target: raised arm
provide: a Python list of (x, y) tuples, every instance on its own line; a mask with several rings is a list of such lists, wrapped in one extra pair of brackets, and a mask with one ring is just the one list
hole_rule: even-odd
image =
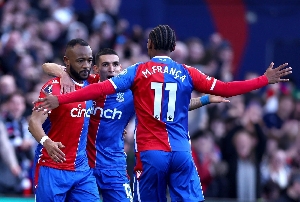
[(189, 111), (191, 111), (195, 109), (197, 109), (205, 105), (212, 103), (231, 102), (229, 100), (225, 99), (224, 98), (220, 96), (208, 95), (203, 95), (205, 96), (194, 98), (193, 98), (190, 100)]
[(59, 65), (55, 63), (44, 63), (42, 66), (43, 71), (47, 74), (51, 76), (60, 77), (61, 79), (61, 93), (63, 94), (67, 93), (72, 92), (75, 90), (75, 85), (74, 83), (68, 74), (66, 73), (65, 68), (64, 66)]

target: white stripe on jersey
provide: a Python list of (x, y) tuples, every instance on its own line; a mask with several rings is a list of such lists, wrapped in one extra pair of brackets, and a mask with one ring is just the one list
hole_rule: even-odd
[(213, 90), (216, 84), (217, 79), (214, 78), (213, 84), (212, 85), (210, 89), (211, 90)]
[(110, 79), (108, 79), (111, 83), (116, 90), (117, 88), (117, 87), (114, 82)]

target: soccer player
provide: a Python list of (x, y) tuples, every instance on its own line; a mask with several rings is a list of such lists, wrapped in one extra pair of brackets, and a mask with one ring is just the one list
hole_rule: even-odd
[[(96, 180), (88, 164), (86, 149), (87, 137), (90, 113), (93, 109), (93, 105), (92, 101), (82, 101), (64, 105), (53, 110), (48, 115), (41, 112), (33, 111), (29, 123), (29, 130), (35, 139), (40, 143), (36, 151), (39, 158), (36, 162), (35, 171), (35, 187), (36, 201), (91, 201), (95, 202), (100, 200), (98, 189), (96, 184)], [(89, 77), (92, 63), (92, 51), (88, 43), (81, 39), (73, 39), (67, 43), (64, 59), (66, 67), (66, 71), (74, 81), (76, 90), (83, 88), (89, 84), (86, 79)], [(53, 78), (46, 83), (41, 89), (40, 97), (45, 97), (44, 92), (56, 95), (60, 94), (60, 78)], [(55, 149), (60, 148), (60, 150)]]
[(134, 105), (137, 118), (135, 136), (136, 164), (135, 168), (134, 201), (166, 201), (166, 188), (169, 187), (170, 196), (172, 201), (204, 201), (204, 197), (202, 193), (200, 181), (194, 163), (192, 159), (187, 126), (188, 120), (188, 108), (191, 96), (193, 90), (200, 92), (228, 97), (246, 93), (270, 84), (289, 80), (280, 78), (292, 73), (290, 68), (284, 68), (288, 65), (286, 63), (274, 69), (272, 62), (263, 75), (257, 78), (245, 81), (223, 82), (206, 75), (192, 67), (177, 63), (168, 56), (175, 48), (176, 42), (175, 32), (167, 25), (159, 25), (150, 31), (147, 46), (149, 55), (151, 59), (147, 62), (135, 64), (122, 71), (119, 75), (108, 80), (100, 83), (90, 85), (83, 89), (68, 94), (55, 96), (49, 95), (35, 102), (41, 102), (34, 108), (40, 111), (45, 110), (44, 113), (63, 104), (79, 101), (94, 99), (101, 96), (131, 89), (134, 97)]
[[(124, 151), (124, 146), (123, 131), (135, 113), (134, 109), (132, 92), (129, 90), (106, 96), (102, 96), (94, 100), (95, 104), (94, 113), (91, 114), (90, 119), (87, 148), (90, 167), (94, 168), (94, 174), (104, 202), (117, 201), (132, 201), (132, 194), (126, 169), (126, 155)], [(121, 66), (118, 55), (113, 49), (105, 48), (95, 55), (95, 64), (93, 68), (95, 75), (90, 75), (97, 84), (98, 81), (102, 82), (115, 76), (121, 71)], [(68, 82), (69, 78), (68, 74), (64, 72), (64, 67), (51, 63), (45, 63), (43, 66), (44, 71), (49, 75), (60, 76), (65, 83), (61, 87), (65, 93), (73, 91), (73, 82)], [(198, 108), (202, 105), (199, 98), (191, 99), (190, 109)], [(229, 101), (219, 96), (210, 96), (210, 102), (216, 103)]]

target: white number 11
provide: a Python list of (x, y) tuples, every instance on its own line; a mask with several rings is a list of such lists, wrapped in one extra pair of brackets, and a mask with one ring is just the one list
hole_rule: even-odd
[[(167, 115), (167, 121), (173, 121), (174, 119), (175, 107), (176, 97), (177, 87), (177, 83), (166, 83), (165, 90), (168, 90), (169, 92), (168, 108)], [(162, 103), (162, 89), (163, 83), (155, 82), (151, 82), (151, 90), (152, 88), (155, 92), (154, 93), (154, 118), (160, 120), (161, 109)]]

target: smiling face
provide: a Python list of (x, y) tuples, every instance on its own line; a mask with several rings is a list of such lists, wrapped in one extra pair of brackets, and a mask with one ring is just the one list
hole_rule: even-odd
[(67, 71), (70, 75), (76, 82), (80, 82), (87, 79), (89, 75), (91, 70), (92, 60), (93, 60), (92, 53), (90, 46), (83, 46), (79, 44), (78, 44), (73, 47), (68, 49), (66, 52), (66, 56), (64, 57), (64, 61), (67, 68)]
[(96, 62), (99, 64), (94, 65), (93, 69), (94, 73), (99, 74), (100, 76), (100, 80), (103, 81), (104, 81), (115, 76), (119, 74), (121, 70), (121, 66), (119, 61), (119, 57), (117, 55), (111, 54), (107, 54), (109, 55), (101, 55), (99, 56), (99, 60)]

